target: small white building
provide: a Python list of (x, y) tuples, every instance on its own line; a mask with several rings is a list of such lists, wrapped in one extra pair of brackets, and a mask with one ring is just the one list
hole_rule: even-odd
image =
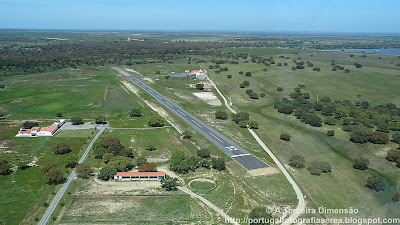
[(67, 122), (63, 119), (62, 119), (58, 122), (54, 122), (51, 126), (45, 127), (33, 127), (30, 129), (24, 129), (21, 127), (16, 137), (31, 137), (48, 136), (52, 136)]
[(160, 181), (166, 178), (166, 176), (165, 172), (118, 172), (118, 173), (114, 175), (114, 180), (118, 180), (122, 181), (133, 180), (144, 181), (142, 180)]
[(207, 74), (206, 76), (207, 71), (199, 70), (193, 70), (191, 73), (197, 78), (195, 79), (202, 80), (206, 80), (207, 78)]

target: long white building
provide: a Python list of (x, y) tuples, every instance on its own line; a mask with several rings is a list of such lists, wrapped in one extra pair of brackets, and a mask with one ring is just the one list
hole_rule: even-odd
[(67, 122), (63, 119), (62, 119), (58, 122), (54, 122), (51, 126), (45, 127), (33, 127), (30, 129), (24, 129), (21, 127), (16, 137), (31, 137), (48, 136), (52, 136)]

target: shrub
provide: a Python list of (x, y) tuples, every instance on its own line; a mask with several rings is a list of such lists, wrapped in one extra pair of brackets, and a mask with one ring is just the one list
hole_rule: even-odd
[(142, 115), (141, 109), (139, 108), (133, 108), (130, 112), (130, 117), (141, 117)]
[(213, 158), (212, 161), (212, 168), (215, 169), (219, 170), (220, 171), (225, 170), (225, 161), (221, 158)]
[(197, 155), (202, 158), (206, 158), (210, 157), (210, 153), (209, 149), (200, 149), (197, 151)]
[(228, 73), (227, 78), (232, 78), (232, 76), (233, 75), (229, 74)]
[(382, 179), (377, 176), (371, 176), (373, 177), (368, 177), (367, 181), (366, 186), (372, 190), (377, 191), (375, 192), (384, 191), (385, 189), (385, 184), (384, 184)]
[(79, 117), (74, 117), (70, 120), (72, 121), (72, 125), (78, 125), (83, 124), (83, 122), (81, 118)]
[(65, 143), (59, 143), (54, 146), (53, 147), (53, 152), (57, 155), (61, 155), (71, 152), (71, 149), (69, 145)]
[(331, 172), (331, 168), (332, 168), (330, 164), (326, 162), (320, 161), (312, 161), (307, 169), (310, 171), (311, 175), (315, 175), (319, 176), (323, 173), (326, 173)]
[(224, 120), (228, 119), (228, 114), (226, 112), (220, 111), (218, 111), (215, 113), (216, 119)]
[(304, 157), (300, 155), (293, 155), (289, 160), (289, 165), (295, 168), (305, 168), (306, 164), (306, 162), (305, 157)]
[(250, 93), (249, 96), (251, 99), (258, 99), (259, 97), (260, 96), (256, 93)]
[(148, 124), (149, 126), (154, 127), (163, 127), (165, 125), (165, 121), (162, 117), (158, 116), (153, 116), (149, 119)]
[(281, 134), (280, 137), (280, 139), (286, 141), (290, 141), (291, 138), (290, 135), (286, 134)]
[(329, 130), (328, 132), (327, 130), (327, 135), (330, 136), (334, 136), (335, 135), (335, 131), (333, 130)]
[(63, 114), (61, 113), (56, 113), (56, 116), (59, 117), (63, 117)]
[(369, 160), (363, 157), (359, 157), (355, 159), (353, 166), (353, 168), (361, 170), (365, 170), (368, 169), (369, 161)]
[(245, 75), (249, 77), (253, 74), (250, 72), (246, 72), (246, 74)]
[(277, 91), (279, 92), (283, 91), (283, 88), (281, 87), (277, 87)]

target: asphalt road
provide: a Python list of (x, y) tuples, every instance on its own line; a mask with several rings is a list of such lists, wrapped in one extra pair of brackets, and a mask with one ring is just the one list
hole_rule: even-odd
[(204, 123), (189, 113), (166, 98), (158, 92), (153, 89), (139, 79), (133, 76), (129, 73), (119, 68), (113, 68), (121, 74), (125, 76), (132, 82), (157, 100), (166, 107), (185, 121), (195, 129), (202, 134), (208, 139), (236, 161), (244, 167), (249, 170), (262, 168), (269, 167), (268, 165), (238, 145), (233, 142), (229, 139)]
[[(44, 215), (39, 223), (39, 225), (46, 225), (49, 220), (56, 207), (61, 199), (65, 193), (65, 192), (70, 184), (76, 177), (75, 168), (71, 173), (62, 187), (58, 192), (53, 201)], [(92, 140), (91, 142), (80, 159), (78, 163), (80, 164), (84, 161), (88, 154), (94, 143), (100, 135), (106, 128), (107, 127), (102, 127)]]

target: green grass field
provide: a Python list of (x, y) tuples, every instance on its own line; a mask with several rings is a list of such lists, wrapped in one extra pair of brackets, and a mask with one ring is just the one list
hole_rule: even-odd
[(190, 221), (190, 209), (189, 198), (186, 194), (179, 196), (77, 196), (69, 207), (65, 215), (62, 219), (62, 223), (77, 223), (100, 222), (124, 222), (147, 221), (172, 221), (170, 220), (186, 221)]

